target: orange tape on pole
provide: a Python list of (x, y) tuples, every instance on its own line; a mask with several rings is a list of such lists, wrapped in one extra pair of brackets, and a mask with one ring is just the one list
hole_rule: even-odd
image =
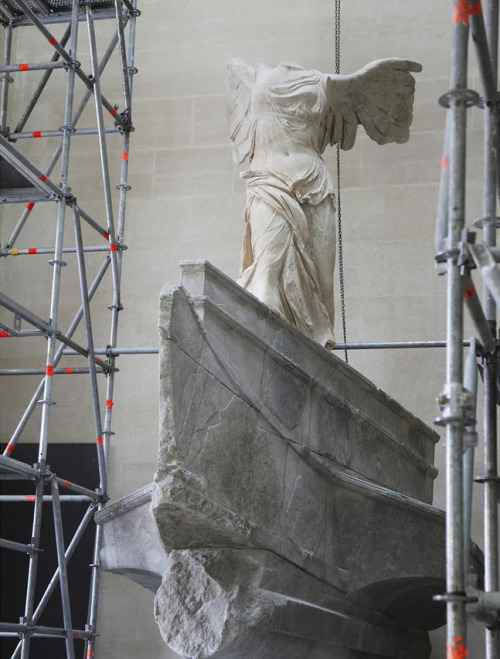
[(94, 655), (94, 650), (89, 648), (87, 651), (87, 653), (86, 658), (88, 659), (92, 659), (92, 658)]
[(33, 131), (32, 135), (34, 139), (35, 138), (41, 138), (41, 131)]
[(19, 64), (19, 70), (24, 71), (30, 70), (29, 69), (29, 64), (27, 63), (23, 63)]
[(463, 292), (464, 299), (465, 298), (471, 298), (476, 294), (476, 290), (474, 286), (471, 287), (471, 288)]
[(122, 159), (124, 160), (128, 160), (129, 156), (129, 152), (125, 151), (123, 151), (122, 154)]
[(110, 251), (114, 252), (115, 250), (116, 252), (117, 246), (115, 243), (111, 243), (109, 247), (110, 247)]
[(96, 439), (96, 444), (98, 445), (102, 445), (103, 443), (103, 438), (102, 436), (98, 436)]
[(113, 106), (112, 108), (108, 110), (111, 115), (115, 115), (116, 114), (116, 110)]
[(65, 480), (63, 486), (65, 487), (69, 487), (69, 481), (67, 480)]
[(36, 254), (37, 252), (37, 248), (28, 248), (28, 254)]
[(10, 453), (14, 450), (14, 444), (8, 444), (6, 448), (6, 450), (9, 454)]
[(107, 410), (111, 410), (113, 406), (113, 401), (108, 399), (107, 401), (106, 399), (106, 408)]
[(39, 181), (40, 179), (43, 183), (47, 178), (48, 177), (44, 174), (43, 174), (39, 177)]
[(35, 502), (35, 496), (33, 495), (27, 495), (25, 498), (26, 502)]
[(447, 659), (464, 659), (468, 656), (468, 652), (465, 645), (463, 644), (461, 636), (455, 636), (453, 645), (447, 644)]
[(466, 0), (460, 0), (455, 7), (453, 13), (453, 21), (455, 24), (461, 22), (465, 23), (469, 23), (469, 16), (477, 14), (482, 11), (481, 2), (480, 0), (474, 5)]
[(53, 36), (52, 35), (50, 39), (48, 39), (48, 40), (51, 45), (55, 45), (57, 43), (57, 39)]
[(10, 336), (8, 332), (4, 330), (0, 330), (0, 337), (4, 337), (5, 338)]
[(449, 156), (444, 156), (441, 161), (441, 170), (443, 170), (449, 167), (449, 163), (450, 161)]
[(109, 233), (110, 232), (106, 231), (102, 234), (105, 239), (108, 239), (109, 237)]
[(69, 367), (65, 369), (65, 373), (70, 374), (74, 372), (73, 370), (74, 369)]
[(47, 366), (46, 367), (46, 375), (49, 376), (53, 376), (54, 368), (54, 367), (49, 365)]
[(28, 210), (32, 210), (33, 209), (35, 204), (32, 202), (28, 202), (26, 206), (26, 207)]

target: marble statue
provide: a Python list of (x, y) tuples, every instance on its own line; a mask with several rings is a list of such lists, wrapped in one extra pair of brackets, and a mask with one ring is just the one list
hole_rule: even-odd
[(240, 59), (232, 59), (228, 64), (230, 75), (228, 83), (228, 120), (235, 162), (241, 163), (248, 159), (250, 168), (240, 175), (246, 180), (247, 200), (244, 214), (245, 230), (242, 251), (240, 284), (264, 303), (278, 311), (307, 334), (329, 349), (334, 346), (334, 268), (336, 247), (334, 189), (331, 177), (321, 156), (328, 145), (339, 143), (344, 151), (354, 146), (358, 124), (363, 125), (369, 137), (379, 144), (406, 142), (409, 138), (415, 82), (410, 72), (420, 72), (421, 64), (401, 59), (387, 59), (375, 61), (352, 75), (325, 74), (286, 62), (273, 68), (260, 64), (255, 68)]

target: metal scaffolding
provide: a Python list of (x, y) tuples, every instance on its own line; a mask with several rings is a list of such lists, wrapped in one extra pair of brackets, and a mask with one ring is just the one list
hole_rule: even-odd
[[(40, 636), (58, 637), (65, 643), (67, 657), (74, 657), (75, 638), (83, 639), (87, 658), (94, 654), (99, 583), (98, 555), (102, 540), (99, 526), (96, 532), (87, 624), (83, 630), (73, 629), (66, 565), (95, 512), (107, 502), (107, 465), (110, 440), (116, 358), (122, 354), (154, 354), (159, 348), (117, 348), (117, 327), (121, 307), (120, 282), (126, 204), (129, 144), (132, 122), (131, 106), (137, 0), (0, 0), (0, 19), (6, 30), (0, 108), (0, 203), (25, 205), (6, 244), (0, 250), (5, 263), (14, 257), (51, 255), (52, 280), (49, 310), (43, 317), (0, 292), (0, 337), (35, 338), (45, 351), (42, 367), (1, 369), (0, 375), (42, 375), (41, 379), (0, 460), (1, 477), (20, 477), (35, 483), (35, 495), (2, 497), (2, 502), (28, 500), (34, 504), (31, 542), (0, 541), (0, 547), (29, 554), (29, 566), (25, 610), (20, 623), (2, 622), (0, 634), (20, 636), (20, 641), (12, 657), (30, 657), (30, 639)], [(447, 277), (447, 340), (336, 344), (335, 350), (444, 348), (447, 355), (446, 385), (438, 400), (440, 415), (437, 423), (446, 428), (447, 534), (447, 592), (441, 596), (448, 609), (447, 641), (449, 657), (466, 657), (467, 615), (485, 623), (486, 659), (499, 657), (498, 484), (498, 429), (496, 405), (499, 385), (499, 346), (496, 314), (500, 298), (497, 198), (500, 187), (498, 160), (498, 0), (483, 0), (484, 16), (480, 0), (452, 0), (453, 34), (451, 88), (440, 100), (447, 113), (436, 235), (437, 269)], [(89, 377), (100, 479), (95, 491), (53, 473), (47, 465), (54, 377), (80, 375)], [(479, 589), (468, 564), (470, 536), (474, 449), (478, 441), (475, 425), (478, 370), (483, 378), (484, 465), (482, 477), (475, 479), (484, 485), (484, 528), (485, 577), (484, 590)], [(484, 177), (483, 216), (472, 223), (483, 232), (481, 243), (466, 226), (466, 114), (471, 105), (484, 111)], [(89, 211), (86, 199), (79, 196), (78, 179), (68, 180), (72, 141), (97, 135), (101, 164), (104, 221)], [(52, 76), (66, 76), (64, 125), (35, 131), (24, 130)], [(43, 501), (52, 504), (58, 567), (38, 604), (35, 600), (35, 587), (38, 574)], [(36, 216), (36, 205), (47, 201), (57, 208), (55, 243), (47, 248), (17, 245)], [(11, 63), (13, 29), (39, 31), (51, 47), (44, 62)], [(7, 127), (11, 76), (22, 76), (33, 70), (43, 74), (13, 131)], [(92, 326), (91, 301), (108, 276), (111, 281), (109, 344), (106, 348), (96, 348)], [(82, 301), (65, 333), (59, 323), (64, 268), (74, 253)], [(37, 406), (41, 408), (38, 461), (34, 466), (14, 459), (13, 452)], [(103, 93), (100, 77), (115, 53), (124, 97), (122, 112)], [(65, 548), (61, 517), (61, 504), (88, 502), (88, 509), (70, 543)], [(49, 597), (60, 586), (64, 627), (54, 628), (37, 624)], [(25, 155), (22, 145), (52, 138), (60, 139), (47, 164), (43, 168)], [(483, 90), (481, 95), (467, 88), (468, 36), (475, 44)], [(95, 23), (115, 21), (115, 32), (99, 60)], [(87, 24), (90, 68), (86, 71), (79, 60), (78, 27), (83, 21)], [(121, 170), (114, 176), (108, 164), (108, 138), (121, 141)], [(95, 103), (95, 127), (82, 127), (78, 124), (93, 94)], [(471, 317), (478, 338), (464, 340), (464, 306)], [(481, 304), (470, 274), (475, 269), (482, 275), (485, 293)], [(68, 246), (63, 240), (68, 208), (74, 229), (74, 244)], [(87, 258), (104, 256), (91, 283), (88, 278)], [(84, 356), (86, 366), (59, 366), (62, 359)], [(46, 27), (66, 23), (67, 28), (58, 41)], [(105, 404), (101, 405), (98, 376), (106, 381)], [(58, 161), (61, 167), (59, 183), (51, 176)], [(82, 92), (78, 107), (73, 101), (79, 87)], [(85, 329), (82, 342), (75, 339), (81, 326)], [(112, 191), (112, 175), (118, 181), (117, 194)], [(94, 241), (84, 241), (92, 229)], [(464, 348), (468, 348), (467, 363), (463, 363)], [(60, 495), (60, 487), (73, 494)]]
[[(35, 490), (34, 495), (2, 495), (1, 502), (27, 501), (33, 504), (31, 539), (26, 544), (2, 538), (0, 547), (28, 554), (28, 571), (24, 610), (19, 621), (2, 621), (0, 635), (20, 638), (12, 657), (36, 656), (31, 639), (39, 637), (61, 638), (67, 657), (74, 657), (78, 643), (84, 643), (84, 657), (94, 656), (99, 588), (99, 553), (102, 542), (101, 527), (96, 527), (91, 572), (87, 622), (84, 629), (73, 628), (67, 565), (96, 511), (106, 504), (108, 459), (111, 431), (118, 320), (122, 308), (120, 290), (128, 177), (129, 144), (132, 125), (132, 97), (136, 20), (139, 14), (135, 0), (1, 0), (0, 19), (5, 29), (4, 61), (0, 68), (3, 83), (0, 110), (0, 201), (4, 204), (24, 204), (21, 214), (0, 254), (4, 262), (28, 255), (50, 255), (51, 277), (49, 309), (41, 316), (1, 291), (0, 295), (0, 333), (5, 351), (20, 337), (39, 341), (40, 355), (37, 368), (3, 369), (2, 375), (43, 375), (0, 459), (1, 479), (25, 479)], [(55, 403), (53, 380), (61, 375), (87, 374), (94, 422), (87, 435), (94, 434), (99, 476), (93, 490), (53, 472), (48, 462), (54, 431), (50, 421)], [(100, 192), (78, 189), (81, 179), (70, 167), (73, 141), (91, 135), (97, 136), (102, 184)], [(41, 599), (37, 602), (36, 591), (43, 560), (41, 537), (43, 502), (51, 503), (58, 565)], [(53, 247), (27, 247), (21, 242), (29, 227), (37, 221), (37, 209), (52, 203), (56, 215)], [(9, 89), (16, 76), (33, 76), (32, 70), (43, 73), (13, 131), (7, 124), (10, 113)], [(110, 298), (109, 344), (104, 354), (94, 348), (91, 302), (100, 286)], [(47, 44), (47, 61), (12, 63), (13, 30), (24, 32), (24, 43), (41, 37)], [(14, 451), (36, 409), (41, 409), (38, 437), (38, 458), (34, 466), (16, 459)], [(64, 123), (59, 127), (45, 125), (43, 109), (36, 115), (53, 76), (63, 76), (55, 83), (64, 105)], [(61, 329), (63, 305), (71, 306), (76, 298), (73, 290), (69, 300), (64, 297), (64, 266), (73, 265), (74, 279), (79, 280), (80, 301), (75, 304), (73, 319), (66, 331)], [(71, 541), (65, 545), (61, 508), (76, 502), (85, 502), (89, 505)], [(60, 587), (63, 627), (41, 626), (38, 621), (52, 594)], [(102, 77), (112, 66), (123, 92), (123, 111), (104, 96)], [(50, 138), (60, 138), (45, 167), (23, 148), (38, 139), (48, 144)], [(80, 128), (79, 122), (93, 95), (95, 108), (93, 128)], [(63, 366), (66, 350), (85, 359), (85, 366)], [(108, 145), (114, 139), (113, 151), (122, 153), (119, 167), (111, 168)], [(100, 263), (92, 281), (89, 275), (88, 258), (98, 258)], [(37, 117), (43, 130), (24, 131), (27, 121)], [(66, 224), (73, 224), (74, 239), (69, 247), (65, 242)], [(102, 209), (92, 215), (87, 207), (102, 195)], [(86, 24), (89, 45), (82, 46), (79, 31)], [(49, 30), (51, 25), (56, 32), (67, 28), (58, 40)], [(88, 71), (78, 58), (88, 58)], [(59, 162), (59, 180), (54, 171)], [(101, 396), (105, 377), (105, 399)]]
[[(436, 234), (438, 269), (447, 276), (447, 310), (446, 385), (438, 400), (440, 415), (437, 422), (446, 429), (446, 580), (447, 592), (440, 597), (447, 605), (447, 657), (467, 657), (467, 614), (484, 622), (486, 659), (497, 659), (500, 655), (499, 637), (498, 508), (499, 482), (497, 462), (497, 387), (500, 382), (496, 310), (500, 302), (500, 271), (495, 261), (496, 232), (500, 225), (496, 199), (500, 190), (498, 177), (499, 117), (499, 95), (497, 91), (499, 0), (486, 0), (484, 15), (481, 1), (471, 2), (453, 0), (453, 21), (450, 89), (439, 101), (447, 110), (447, 116)], [(476, 425), (477, 359), (479, 357), (483, 383), (483, 435), (484, 461), (482, 477), (475, 479), (484, 485), (484, 591), (479, 590), (469, 567), (471, 509), (474, 451), (477, 442)], [(466, 228), (466, 127), (467, 109), (475, 105), (484, 110), (483, 217), (474, 221), (474, 226), (482, 230), (482, 241), (476, 244), (476, 234)], [(468, 43), (470, 35), (474, 42), (482, 85), (482, 96), (467, 87)], [(471, 344), (465, 370), (463, 360), (464, 306), (468, 309), (477, 334)], [(472, 269), (477, 269), (482, 276), (484, 287), (483, 304), (478, 298), (471, 276)]]

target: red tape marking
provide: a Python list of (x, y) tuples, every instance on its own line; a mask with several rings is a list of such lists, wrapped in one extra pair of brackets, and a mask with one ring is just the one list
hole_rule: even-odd
[(116, 110), (114, 107), (108, 110), (111, 115), (112, 115), (116, 114)]
[(55, 367), (48, 365), (50, 366), (46, 366), (46, 375), (49, 376), (53, 376), (54, 368)]
[(43, 183), (47, 178), (48, 177), (44, 174), (43, 174), (39, 177), (39, 181), (40, 179)]
[(35, 496), (33, 495), (28, 495), (25, 497), (25, 501), (28, 502), (35, 502)]
[(449, 167), (449, 163), (450, 161), (449, 156), (444, 156), (441, 161), (441, 170), (443, 170)]
[(98, 445), (102, 445), (103, 443), (103, 438), (102, 436), (98, 436), (96, 439), (96, 444)]
[(37, 252), (37, 248), (28, 248), (28, 254), (36, 254)]
[(88, 659), (92, 659), (92, 658), (94, 655), (94, 650), (88, 648), (86, 658)]
[(110, 232), (106, 231), (102, 234), (105, 239), (108, 239), (109, 237), (109, 233)]
[(455, 24), (461, 22), (465, 23), (469, 23), (469, 16), (479, 14), (482, 10), (481, 4), (480, 0), (474, 5), (466, 0), (459, 0), (453, 11), (453, 21)]
[(33, 131), (32, 135), (34, 139), (35, 138), (41, 138), (41, 131)]
[(463, 292), (464, 299), (465, 298), (471, 298), (476, 294), (476, 290), (474, 286), (471, 287), (471, 288)]
[(129, 156), (129, 152), (125, 151), (123, 151), (122, 154), (122, 159), (124, 160), (128, 160)]
[(50, 39), (48, 39), (48, 40), (51, 45), (55, 45), (57, 42), (56, 38), (53, 36), (52, 35)]
[(468, 652), (465, 646), (462, 641), (462, 636), (455, 636), (453, 645), (447, 644), (447, 659), (464, 659), (468, 656)]
[(117, 247), (115, 243), (111, 243), (110, 246), (110, 251), (116, 251)]
[(111, 410), (113, 406), (113, 401), (108, 399), (107, 401), (106, 399), (106, 408), (107, 410)]
[(30, 70), (29, 69), (29, 64), (27, 63), (23, 63), (19, 64), (19, 70), (24, 71)]
[(69, 481), (67, 480), (65, 480), (63, 486), (65, 487), (69, 487)]
[(65, 373), (70, 374), (74, 372), (73, 370), (74, 369), (69, 367), (65, 369)]
[(31, 210), (33, 209), (35, 204), (32, 202), (28, 202), (26, 206), (27, 209)]
[(10, 336), (9, 333), (4, 330), (0, 330), (0, 337), (4, 337), (5, 338)]
[(7, 452), (11, 453), (14, 449), (14, 445), (12, 444), (8, 444), (6, 448)]

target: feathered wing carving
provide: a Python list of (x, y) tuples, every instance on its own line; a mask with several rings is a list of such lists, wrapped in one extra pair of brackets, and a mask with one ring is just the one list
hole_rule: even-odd
[(351, 76), (327, 76), (326, 86), (327, 94), (333, 116), (329, 139), (330, 145), (339, 142), (343, 150), (349, 150), (354, 144), (358, 125), (362, 124), (370, 138), (380, 144), (384, 144), (392, 142), (403, 143), (409, 139), (409, 127), (411, 123), (415, 85), (415, 81), (410, 72), (418, 72), (422, 70), (421, 64), (407, 60), (392, 58), (372, 62)]
[(227, 64), (230, 74), (227, 84), (228, 99), (227, 112), (230, 138), (233, 146), (233, 162), (241, 164), (248, 156), (251, 160), (253, 153), (253, 126), (250, 112), (251, 88), (255, 81), (255, 69), (242, 60), (234, 58)]

